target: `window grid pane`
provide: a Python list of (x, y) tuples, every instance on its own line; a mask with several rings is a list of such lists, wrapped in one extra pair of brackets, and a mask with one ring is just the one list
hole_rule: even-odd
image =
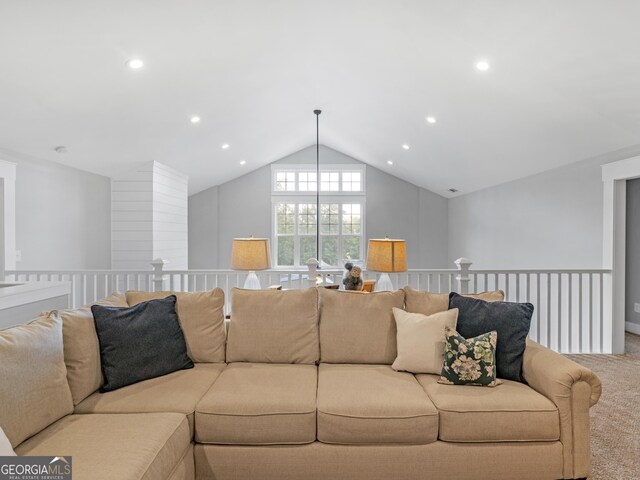
[(275, 191), (295, 191), (296, 187), (295, 181), (296, 177), (295, 172), (276, 172), (276, 176)]
[(276, 232), (278, 235), (287, 234), (295, 234), (295, 204), (277, 204), (277, 211), (276, 215), (277, 219), (277, 225)]
[(316, 208), (316, 204), (299, 204), (298, 209), (299, 213), (298, 217), (299, 221), (299, 226), (298, 233), (301, 235), (306, 235), (310, 234), (315, 235), (317, 227)]
[(321, 234), (339, 234), (339, 204), (321, 204), (320, 231)]
[(362, 191), (361, 182), (361, 172), (342, 172), (342, 190), (352, 192)]
[(317, 258), (316, 249), (316, 240), (315, 236), (300, 236), (299, 239), (300, 244), (299, 265), (306, 265), (306, 262), (311, 258)]
[(339, 191), (340, 189), (339, 179), (340, 175), (339, 172), (321, 172), (321, 191)]
[(360, 204), (342, 204), (342, 233), (346, 235), (347, 234), (355, 234), (359, 235), (361, 232), (361, 225)]
[(277, 256), (277, 264), (280, 266), (294, 266), (294, 253), (295, 237), (291, 235), (292, 236), (279, 236), (277, 240), (278, 247)]
[(311, 191), (315, 192), (317, 188), (317, 176), (315, 172), (299, 172), (298, 189), (300, 191)]
[(338, 257), (338, 236), (333, 236), (321, 235), (320, 241), (321, 243), (322, 261), (332, 266), (337, 266), (339, 258)]
[(361, 238), (360, 236), (343, 236), (343, 258), (346, 260), (360, 260), (361, 258), (360, 252)]

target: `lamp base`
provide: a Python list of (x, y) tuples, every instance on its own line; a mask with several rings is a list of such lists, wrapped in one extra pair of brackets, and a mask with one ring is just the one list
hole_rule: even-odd
[(261, 289), (260, 281), (259, 280), (257, 276), (255, 271), (249, 271), (244, 284), (244, 289), (252, 289), (257, 290)]
[(389, 275), (386, 273), (382, 273), (379, 278), (377, 282), (376, 281), (375, 291), (394, 291), (394, 287), (391, 280)]

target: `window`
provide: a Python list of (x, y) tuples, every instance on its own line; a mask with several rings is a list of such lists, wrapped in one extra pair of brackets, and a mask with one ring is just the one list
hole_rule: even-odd
[[(345, 260), (358, 261), (362, 259), (364, 231), (364, 166), (347, 165), (327, 166), (321, 170), (319, 183), (313, 166), (285, 165), (277, 165), (272, 168), (273, 185), (272, 192), (274, 227), (273, 244), (275, 265), (281, 267), (304, 267), (309, 258), (317, 257), (316, 233), (319, 228), (320, 259), (323, 265), (342, 267)], [(316, 210), (316, 190), (320, 183), (320, 212)]]

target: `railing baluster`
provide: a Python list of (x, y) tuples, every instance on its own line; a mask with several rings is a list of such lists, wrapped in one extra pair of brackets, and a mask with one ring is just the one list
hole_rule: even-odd
[(86, 305), (88, 303), (87, 300), (87, 278), (88, 278), (86, 274), (82, 274), (82, 305)]
[(560, 352), (562, 351), (562, 342), (561, 344), (562, 336), (562, 320), (561, 322), (562, 316), (562, 275), (560, 272), (558, 275), (558, 307), (557, 330), (558, 337), (557, 342), (557, 351)]
[(572, 306), (573, 302), (573, 274), (569, 272), (568, 277), (568, 320), (567, 324), (568, 330), (568, 353), (573, 353), (572, 325), (573, 321), (573, 310)]
[(540, 282), (541, 274), (536, 274), (536, 314), (536, 341), (540, 342), (541, 336), (541, 329), (540, 325), (541, 319), (541, 314), (540, 316), (541, 311), (540, 304), (541, 306), (540, 293)]
[(589, 276), (589, 351), (593, 352), (595, 346), (593, 343), (593, 317), (594, 319), (593, 312), (594, 304), (593, 295), (593, 273), (590, 273)]
[(551, 289), (552, 275), (550, 272), (547, 276), (547, 323), (546, 340), (546, 344), (550, 349), (552, 345), (551, 332), (551, 313), (552, 309), (551, 294)]
[(578, 352), (581, 353), (583, 352), (583, 274), (581, 273), (577, 275), (579, 275), (579, 296), (578, 305), (579, 309), (578, 318)]
[(599, 304), (600, 308), (599, 325), (600, 333), (599, 331), (600, 341), (600, 353), (604, 352), (604, 321), (603, 323), (604, 315), (604, 304), (603, 300), (604, 296), (603, 274), (601, 272), (599, 275)]

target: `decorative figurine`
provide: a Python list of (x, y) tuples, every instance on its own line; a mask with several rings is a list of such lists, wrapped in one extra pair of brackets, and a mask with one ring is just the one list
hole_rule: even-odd
[(354, 290), (359, 291), (363, 289), (363, 281), (361, 277), (362, 270), (359, 266), (355, 266), (349, 262), (345, 264), (345, 269), (350, 273), (343, 279), (343, 283), (345, 287), (345, 290)]

